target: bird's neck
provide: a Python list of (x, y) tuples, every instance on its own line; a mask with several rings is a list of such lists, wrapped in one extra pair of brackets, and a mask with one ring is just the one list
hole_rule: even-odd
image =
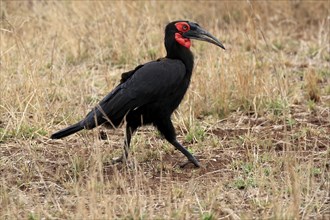
[(185, 64), (186, 68), (186, 72), (189, 76), (189, 77), (191, 76), (194, 64), (194, 58), (192, 52), (187, 48), (176, 43), (175, 43), (168, 47), (166, 47), (167, 53), (166, 57), (172, 59), (178, 59), (182, 61)]

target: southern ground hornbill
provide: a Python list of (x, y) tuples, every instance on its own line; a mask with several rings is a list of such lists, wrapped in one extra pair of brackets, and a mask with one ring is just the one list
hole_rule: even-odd
[(182, 100), (187, 90), (190, 83), (194, 62), (193, 54), (190, 50), (191, 43), (191, 39), (195, 39), (209, 42), (225, 49), (223, 45), (213, 36), (202, 28), (196, 23), (185, 21), (175, 21), (168, 24), (165, 29), (165, 46), (167, 54), (166, 57), (137, 66), (134, 70), (122, 74), (120, 84), (115, 88), (89, 112), (85, 118), (77, 123), (55, 133), (50, 138), (55, 139), (62, 138), (84, 129), (92, 129), (99, 125), (108, 125), (113, 128), (120, 126), (125, 120), (126, 124), (126, 128), (124, 146), (124, 154), (115, 160), (117, 162), (127, 158), (132, 134), (139, 126), (151, 124), (155, 126), (161, 133), (174, 147), (180, 151), (198, 168), (200, 165), (196, 158), (176, 140), (175, 130), (171, 121), (171, 116)]

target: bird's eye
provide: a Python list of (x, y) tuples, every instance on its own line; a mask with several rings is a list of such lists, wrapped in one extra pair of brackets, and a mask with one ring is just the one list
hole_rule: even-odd
[(184, 22), (177, 22), (176, 24), (175, 22), (176, 29), (180, 32), (186, 32), (190, 30), (190, 27), (188, 23)]

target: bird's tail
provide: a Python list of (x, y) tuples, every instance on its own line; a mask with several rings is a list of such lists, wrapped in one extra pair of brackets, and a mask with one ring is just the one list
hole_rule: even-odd
[(79, 122), (75, 124), (70, 126), (55, 133), (51, 135), (51, 139), (58, 139), (68, 136), (81, 130), (85, 128), (81, 125), (81, 122)]

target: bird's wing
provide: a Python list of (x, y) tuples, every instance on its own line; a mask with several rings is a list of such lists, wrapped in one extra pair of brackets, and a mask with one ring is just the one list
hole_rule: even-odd
[(186, 71), (185, 66), (181, 60), (163, 59), (155, 61), (139, 66), (134, 70), (123, 74), (122, 77), (121, 83), (102, 100), (98, 104), (86, 117), (82, 122), (84, 127), (90, 129), (107, 121), (111, 123), (116, 127), (120, 124), (126, 114), (131, 110), (149, 103), (151, 103), (169, 96), (174, 91), (179, 87), (185, 75)]
[(122, 73), (120, 82), (121, 84), (125, 82), (139, 69), (145, 65), (148, 65), (146, 64), (142, 65), (137, 66), (134, 70), (133, 70), (126, 72)]

